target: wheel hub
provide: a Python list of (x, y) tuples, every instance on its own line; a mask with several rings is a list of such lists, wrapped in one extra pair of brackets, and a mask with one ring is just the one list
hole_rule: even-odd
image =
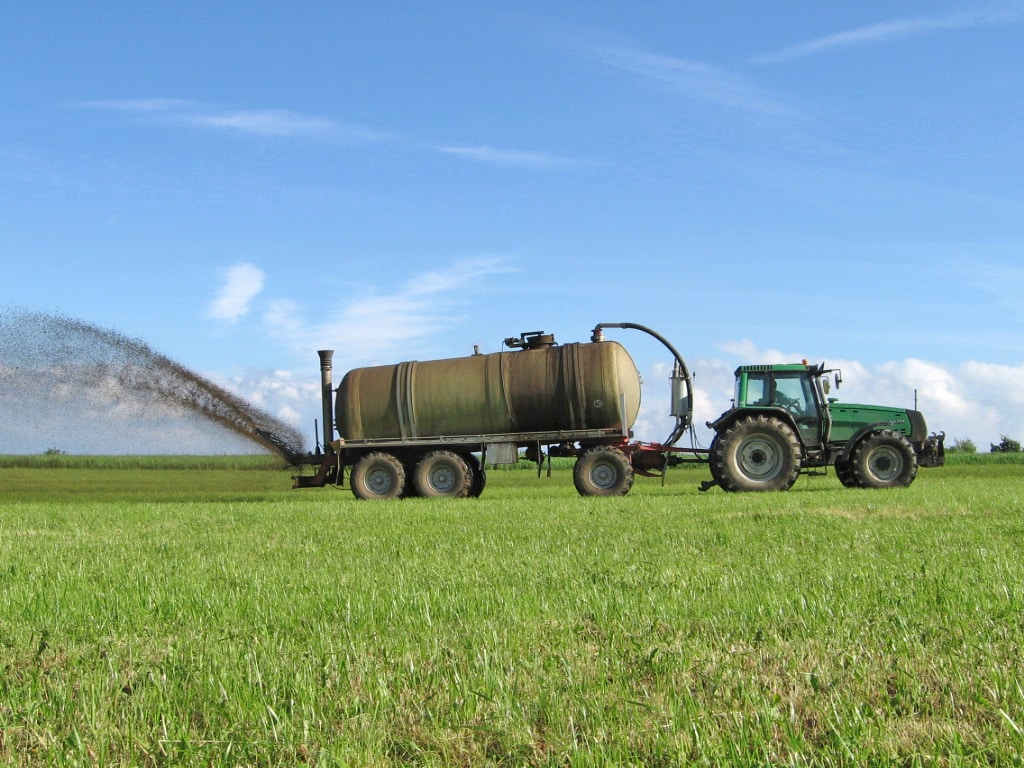
[(868, 461), (872, 472), (879, 480), (887, 482), (899, 477), (903, 469), (903, 461), (899, 452), (888, 446), (881, 446), (874, 451)]
[(590, 481), (597, 487), (603, 490), (607, 490), (615, 485), (618, 479), (618, 474), (615, 467), (608, 463), (604, 462), (600, 462), (593, 466), (590, 473)]
[(370, 472), (366, 478), (366, 485), (376, 494), (386, 494), (392, 487), (392, 476), (385, 470), (379, 469)]
[(455, 487), (456, 480), (454, 472), (449, 467), (443, 466), (439, 466), (432, 469), (429, 476), (429, 481), (432, 487), (437, 491), (441, 493), (447, 493), (452, 491)]
[(783, 456), (773, 441), (760, 437), (756, 437), (744, 442), (739, 452), (739, 465), (744, 474), (752, 479), (759, 480), (771, 479), (779, 473), (783, 464)]

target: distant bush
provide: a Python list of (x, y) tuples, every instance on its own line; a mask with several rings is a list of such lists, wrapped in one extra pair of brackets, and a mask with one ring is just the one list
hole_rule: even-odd
[(1010, 438), (1005, 435), (1001, 435), (1001, 441), (998, 445), (994, 444), (991, 444), (990, 453), (1021, 453), (1021, 444), (1017, 441)]
[(969, 438), (959, 439), (961, 438), (955, 438), (952, 443), (947, 449), (948, 452), (959, 453), (973, 454), (977, 452), (977, 445)]
[(60, 449), (56, 448), (48, 448), (44, 451), (43, 455), (48, 456), (61, 456), (66, 455), (66, 452)]

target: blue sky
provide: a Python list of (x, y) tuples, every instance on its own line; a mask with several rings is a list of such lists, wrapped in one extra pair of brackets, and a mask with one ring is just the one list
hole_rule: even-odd
[[(136, 338), (303, 426), (318, 415), (316, 348), (334, 347), (338, 368), (499, 350), (502, 338), (542, 328), (565, 342), (586, 340), (597, 321), (649, 324), (672, 340), (697, 374), (699, 424), (727, 408), (736, 364), (807, 358), (844, 367), (843, 399), (912, 405), (915, 392), (931, 427), (987, 446), (1003, 433), (1024, 436), (1022, 328), (1024, 315), (1024, 2), (697, 3), (653, 2), (385, 2), (373, 3), (8, 3), (0, 13), (0, 304), (65, 314)], [(622, 333), (647, 383), (638, 437), (663, 438), (667, 359), (656, 343)]]

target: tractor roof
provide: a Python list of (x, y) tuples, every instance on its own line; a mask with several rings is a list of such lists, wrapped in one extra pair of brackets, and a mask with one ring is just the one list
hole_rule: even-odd
[(735, 374), (759, 372), (805, 372), (809, 371), (814, 372), (818, 366), (808, 365), (805, 361), (804, 363), (784, 364), (754, 364), (742, 365), (736, 369)]

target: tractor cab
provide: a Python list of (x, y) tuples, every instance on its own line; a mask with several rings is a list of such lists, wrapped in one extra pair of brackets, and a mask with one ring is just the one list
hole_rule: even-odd
[[(799, 364), (747, 365), (737, 367), (734, 406), (739, 409), (761, 409), (782, 410), (787, 421), (791, 422), (798, 430), (803, 444), (809, 448), (820, 447), (828, 442), (831, 422), (827, 396), (830, 390), (828, 375), (834, 370), (808, 364), (804, 362)], [(841, 379), (837, 372), (836, 380), (837, 386)]]

